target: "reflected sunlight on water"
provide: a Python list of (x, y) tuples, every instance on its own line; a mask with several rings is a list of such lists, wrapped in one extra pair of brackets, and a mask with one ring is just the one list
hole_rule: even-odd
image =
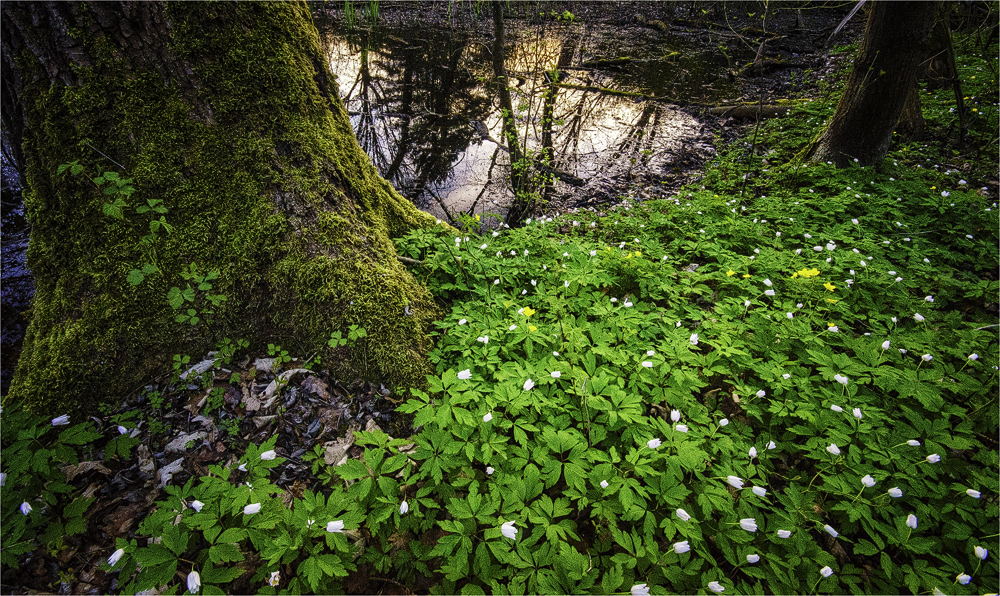
[[(502, 212), (513, 196), (509, 187), (510, 158), (499, 146), (502, 125), (490, 55), (491, 39), (469, 32), (426, 26), (383, 30), (325, 31), (326, 53), (360, 144), (382, 175), (420, 207), (440, 216), (444, 212)], [(644, 56), (621, 67), (602, 69), (579, 66), (612, 41), (595, 31), (559, 26), (512, 32), (505, 62), (520, 143), (536, 158), (548, 154), (550, 166), (588, 181), (582, 189), (573, 189), (575, 197), (604, 194), (612, 187), (623, 190), (636, 180), (656, 184), (662, 174), (675, 170), (679, 155), (701, 138), (702, 127), (695, 118), (659, 98), (670, 97), (692, 98), (691, 88), (698, 90), (696, 100), (713, 99), (704, 95), (733, 92), (719, 66), (688, 51), (679, 58), (677, 48), (658, 40), (656, 46), (633, 51)], [(546, 189), (549, 199), (565, 196), (571, 188), (559, 181)], [(635, 94), (617, 95), (600, 92), (601, 87)]]

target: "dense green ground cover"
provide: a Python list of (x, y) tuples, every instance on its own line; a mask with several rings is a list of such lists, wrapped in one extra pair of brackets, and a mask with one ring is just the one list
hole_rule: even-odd
[[(315, 461), (316, 489), (293, 501), (271, 482), (269, 471), (282, 465), (269, 443), (247, 449), (247, 483), (230, 482), (233, 470), (214, 466), (211, 475), (170, 490), (170, 496), (112, 558), (127, 593), (159, 584), (218, 593), (237, 576), (248, 573), (261, 591), (338, 592), (344, 575), (360, 566), (406, 586), (420, 586), (437, 593), (815, 593), (988, 593), (998, 587), (998, 362), (997, 321), (998, 209), (972, 181), (995, 175), (996, 148), (954, 150), (943, 141), (896, 147), (879, 169), (786, 164), (832, 112), (832, 102), (813, 101), (719, 155), (701, 181), (668, 200), (623, 204), (604, 216), (582, 212), (536, 219), (520, 229), (480, 233), (475, 220), (459, 238), (442, 228), (417, 231), (398, 242), (399, 253), (422, 262), (411, 268), (450, 312), (438, 325), (429, 390), (419, 391), (397, 411), (413, 415), (414, 437), (391, 440), (382, 433), (357, 433), (365, 455), (334, 469)], [(3, 518), (7, 539), (30, 547), (35, 534), (50, 545), (53, 521), (38, 512), (37, 494), (52, 508), (68, 501), (57, 470), (33, 462), (75, 458), (71, 445), (95, 440), (82, 423), (55, 434), (49, 422), (7, 412), (4, 416)], [(982, 98), (969, 136), (983, 138), (997, 130), (996, 67), (970, 59), (963, 66), (971, 101)], [(932, 134), (944, 135), (955, 123), (946, 94), (930, 92), (924, 103)], [(67, 531), (78, 530), (80, 499), (63, 513)], [(34, 513), (18, 512), (20, 502), (36, 502)], [(6, 544), (4, 565), (17, 563)]]
[[(997, 591), (996, 562), (977, 559), (975, 546), (996, 550), (997, 500), (997, 487), (997, 317), (983, 306), (996, 298), (997, 220), (993, 204), (941, 166), (906, 167), (901, 149), (882, 172), (859, 168), (840, 171), (825, 165), (750, 170), (755, 178), (741, 199), (743, 165), (728, 154), (712, 165), (701, 187), (680, 194), (676, 200), (633, 205), (599, 218), (584, 214), (534, 221), (516, 232), (470, 239), (415, 233), (400, 248), (434, 270), (425, 281), (453, 303), (435, 350), (440, 380), (406, 407), (423, 426), (424, 460), (413, 481), (418, 499), (403, 529), (448, 531), (431, 553), (451, 557), (442, 591), (459, 591), (471, 573), (486, 591), (611, 592), (644, 582), (656, 591), (691, 593), (715, 585), (741, 593)], [(515, 545), (494, 537), (501, 520), (522, 528)], [(764, 144), (783, 135), (775, 123), (762, 134)], [(974, 576), (968, 586), (956, 582), (962, 573)]]

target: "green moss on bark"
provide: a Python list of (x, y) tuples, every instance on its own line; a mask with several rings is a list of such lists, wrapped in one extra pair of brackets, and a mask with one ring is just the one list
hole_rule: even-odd
[[(120, 397), (163, 369), (173, 353), (202, 354), (223, 337), (250, 339), (254, 349), (272, 341), (305, 354), (326, 353), (329, 332), (357, 323), (370, 333), (339, 366), (341, 374), (356, 374), (398, 385), (419, 385), (428, 371), (423, 355), (429, 347), (425, 329), (438, 312), (427, 291), (398, 263), (390, 238), (435, 221), (415, 208), (380, 178), (355, 140), (347, 116), (330, 87), (317, 35), (304, 5), (281, 3), (176, 3), (166, 9), (172, 38), (168, 51), (190, 64), (194, 88), (131, 59), (99, 35), (77, 34), (92, 63), (77, 70), (78, 87), (50, 86), (40, 65), (30, 55), (19, 57), (23, 69), (40, 77), (29, 89), (25, 203), (33, 230), (28, 258), (38, 284), (22, 355), (8, 398), (44, 411), (66, 411)], [(222, 272), (213, 289), (229, 298), (208, 323), (193, 327), (176, 323), (165, 295), (172, 285), (185, 286), (179, 272), (188, 263)], [(149, 222), (133, 208), (151, 198), (161, 199), (175, 228), (156, 245), (155, 264), (162, 269), (136, 288), (126, 283), (126, 274), (149, 258), (137, 245)], [(123, 164), (137, 187), (124, 223), (103, 216), (101, 192), (85, 178), (118, 168), (94, 149)], [(87, 167), (86, 177), (56, 177), (57, 165), (77, 159)]]

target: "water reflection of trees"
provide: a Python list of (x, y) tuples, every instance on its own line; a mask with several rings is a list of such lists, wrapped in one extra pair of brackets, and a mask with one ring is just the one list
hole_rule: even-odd
[[(326, 41), (332, 64), (359, 141), (383, 176), (420, 206), (440, 212), (495, 210), (511, 199), (510, 156), (492, 141), (505, 145), (489, 39), (476, 38), (473, 34), (426, 27), (340, 33)], [(676, 136), (695, 133), (697, 124), (661, 103), (557, 86), (562, 83), (602, 86), (615, 85), (615, 75), (578, 66), (592, 41), (585, 30), (564, 26), (518, 32), (507, 46), (505, 61), (512, 101), (513, 123), (521, 144), (537, 171), (553, 170), (586, 178), (598, 176), (605, 180), (633, 175), (632, 168), (660, 168), (668, 161)], [(534, 189), (545, 200), (566, 189), (550, 179)]]
[(451, 32), (408, 30), (395, 35), (387, 31), (357, 31), (327, 40), (336, 74), (360, 144), (386, 179), (408, 196), (418, 198), (428, 194), (428, 189), (446, 182), (455, 165), (472, 142), (482, 140), (469, 121), (488, 119), (489, 100), (481, 91), (469, 38), (455, 35)]

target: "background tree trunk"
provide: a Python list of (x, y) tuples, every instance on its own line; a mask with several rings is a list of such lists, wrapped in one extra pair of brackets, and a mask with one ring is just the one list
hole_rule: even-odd
[[(426, 371), (427, 326), (438, 312), (430, 296), (398, 262), (391, 238), (433, 222), (381, 179), (357, 143), (320, 48), (317, 34), (305, 3), (120, 3), (4, 2), (2, 33), (4, 91), (13, 90), (22, 113), (11, 136), (23, 139), (26, 180), (25, 204), (32, 231), (28, 259), (37, 284), (24, 350), (7, 399), (48, 411), (72, 409), (123, 396), (166, 368), (172, 353), (189, 354), (195, 361), (224, 337), (250, 340), (252, 351), (273, 342), (298, 355), (326, 354), (334, 370), (401, 385), (420, 384)], [(178, 324), (166, 297), (169, 288), (187, 286), (179, 273), (190, 265), (221, 272), (211, 291), (228, 299), (213, 310), (200, 290), (194, 300), (203, 321), (196, 326)], [(102, 214), (106, 198), (91, 180), (107, 170), (134, 179), (135, 191), (121, 221)], [(149, 215), (134, 210), (151, 198), (161, 200), (174, 233), (160, 233), (152, 251), (139, 241), (149, 230)], [(351, 350), (331, 353), (325, 346), (331, 332), (353, 324), (364, 326), (370, 335)], [(129, 271), (148, 262), (159, 269), (135, 287), (126, 281)], [(86, 169), (81, 176), (57, 175), (58, 165), (76, 160)]]
[(494, 29), (494, 41), (492, 51), (492, 61), (494, 73), (498, 87), (498, 97), (501, 109), (503, 132), (503, 139), (508, 150), (511, 166), (511, 185), (514, 198), (505, 217), (505, 222), (514, 225), (519, 224), (533, 207), (533, 203), (526, 194), (529, 170), (517, 133), (515, 115), (509, 88), (509, 81), (505, 68), (505, 35), (503, 17), (503, 3), (499, 0), (492, 0), (491, 6)]
[(830, 123), (820, 137), (806, 152), (806, 157), (812, 161), (831, 161), (841, 168), (855, 160), (861, 165), (873, 165), (879, 163), (888, 151), (893, 131), (898, 121), (910, 89), (915, 85), (919, 63), (923, 59), (928, 36), (936, 9), (935, 2), (892, 2), (880, 1), (873, 4), (850, 78)]

